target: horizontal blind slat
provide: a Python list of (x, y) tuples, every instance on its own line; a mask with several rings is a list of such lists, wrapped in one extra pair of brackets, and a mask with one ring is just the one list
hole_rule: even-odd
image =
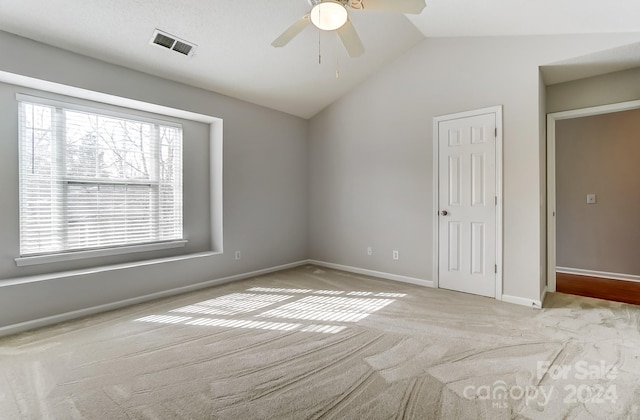
[(145, 243), (158, 241), (182, 239), (182, 131), (180, 127), (163, 125), (157, 122), (104, 114), (23, 100), (19, 106), (20, 160), (20, 228), (21, 254), (25, 255)]

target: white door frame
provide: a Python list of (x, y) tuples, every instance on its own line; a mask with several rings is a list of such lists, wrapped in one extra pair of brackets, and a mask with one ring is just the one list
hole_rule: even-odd
[(576, 118), (618, 112), (640, 108), (640, 100), (632, 101), (605, 105), (578, 109), (547, 114), (547, 290), (550, 292), (556, 292), (556, 220), (555, 216), (556, 208), (556, 121), (566, 119)]
[(495, 295), (497, 300), (502, 300), (503, 284), (503, 229), (502, 225), (503, 211), (503, 128), (502, 105), (434, 117), (433, 122), (433, 198), (434, 205), (433, 210), (433, 283), (435, 288), (439, 287), (439, 205), (439, 123), (450, 120), (464, 118), (493, 113), (496, 118), (496, 146), (495, 150), (496, 174), (496, 195), (497, 199), (496, 208), (496, 263), (497, 267), (496, 280), (496, 290)]

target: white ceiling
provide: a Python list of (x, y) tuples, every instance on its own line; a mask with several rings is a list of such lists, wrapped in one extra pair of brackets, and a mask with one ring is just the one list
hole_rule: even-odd
[(635, 43), (620, 47), (583, 56), (569, 59), (543, 66), (541, 68), (545, 83), (549, 85), (601, 75), (625, 70), (640, 67), (640, 43)]
[[(319, 34), (314, 28), (308, 28), (284, 48), (274, 49), (270, 42), (311, 7), (306, 0), (82, 0), (0, 0), (0, 29), (78, 53), (210, 90), (306, 118), (311, 117), (361, 82), (386, 63), (397, 57), (426, 37), (524, 35), (578, 33), (639, 32), (640, 1), (636, 0), (562, 0), (427, 0), (427, 7), (420, 16), (408, 16), (389, 13), (352, 11), (351, 18), (367, 50), (362, 57), (350, 59), (332, 32)], [(149, 44), (153, 31), (157, 28), (198, 44), (195, 56), (185, 57)], [(323, 64), (318, 64), (319, 41)], [(340, 68), (340, 78), (336, 79), (336, 68)]]
[(606, 33), (640, 32), (640, 1), (636, 0), (427, 0), (427, 7), (421, 15), (409, 18), (427, 37), (488, 36)]

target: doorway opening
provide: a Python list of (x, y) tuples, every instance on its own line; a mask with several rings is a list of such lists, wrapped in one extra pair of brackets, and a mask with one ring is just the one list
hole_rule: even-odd
[[(612, 118), (622, 117), (626, 111), (637, 111), (640, 107), (640, 100), (547, 114), (547, 268), (548, 290), (621, 301), (624, 296), (629, 294), (629, 288), (640, 291), (640, 276), (625, 273), (637, 271), (620, 263), (623, 257), (609, 247), (620, 245), (622, 249), (631, 249), (622, 245), (624, 235), (614, 233), (628, 231), (622, 223), (623, 215), (618, 210), (626, 210), (627, 206), (612, 203), (620, 203), (620, 197), (637, 195), (637, 191), (631, 191), (615, 182), (609, 181), (609, 177), (617, 176), (617, 180), (628, 178), (623, 172), (623, 163), (610, 158), (616, 147), (620, 150), (620, 145), (597, 143), (598, 135), (592, 135), (596, 130), (588, 128), (587, 124), (592, 124), (594, 128), (600, 130), (614, 123)], [(573, 139), (572, 143), (558, 143), (561, 134)], [(586, 124), (579, 129), (590, 133), (587, 137), (575, 128), (579, 124)], [(596, 174), (595, 166), (608, 168), (604, 172)], [(577, 147), (573, 141), (582, 138), (586, 140)], [(567, 155), (575, 155), (575, 159), (566, 159)], [(601, 118), (609, 118), (606, 125)], [(600, 164), (598, 159), (609, 164)], [(625, 151), (617, 151), (624, 155)]]

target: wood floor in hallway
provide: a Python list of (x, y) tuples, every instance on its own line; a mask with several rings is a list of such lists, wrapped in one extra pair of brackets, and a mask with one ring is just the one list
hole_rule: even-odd
[(582, 296), (591, 297), (633, 304), (640, 305), (640, 282), (626, 281), (562, 273), (556, 273), (556, 288), (557, 292)]

